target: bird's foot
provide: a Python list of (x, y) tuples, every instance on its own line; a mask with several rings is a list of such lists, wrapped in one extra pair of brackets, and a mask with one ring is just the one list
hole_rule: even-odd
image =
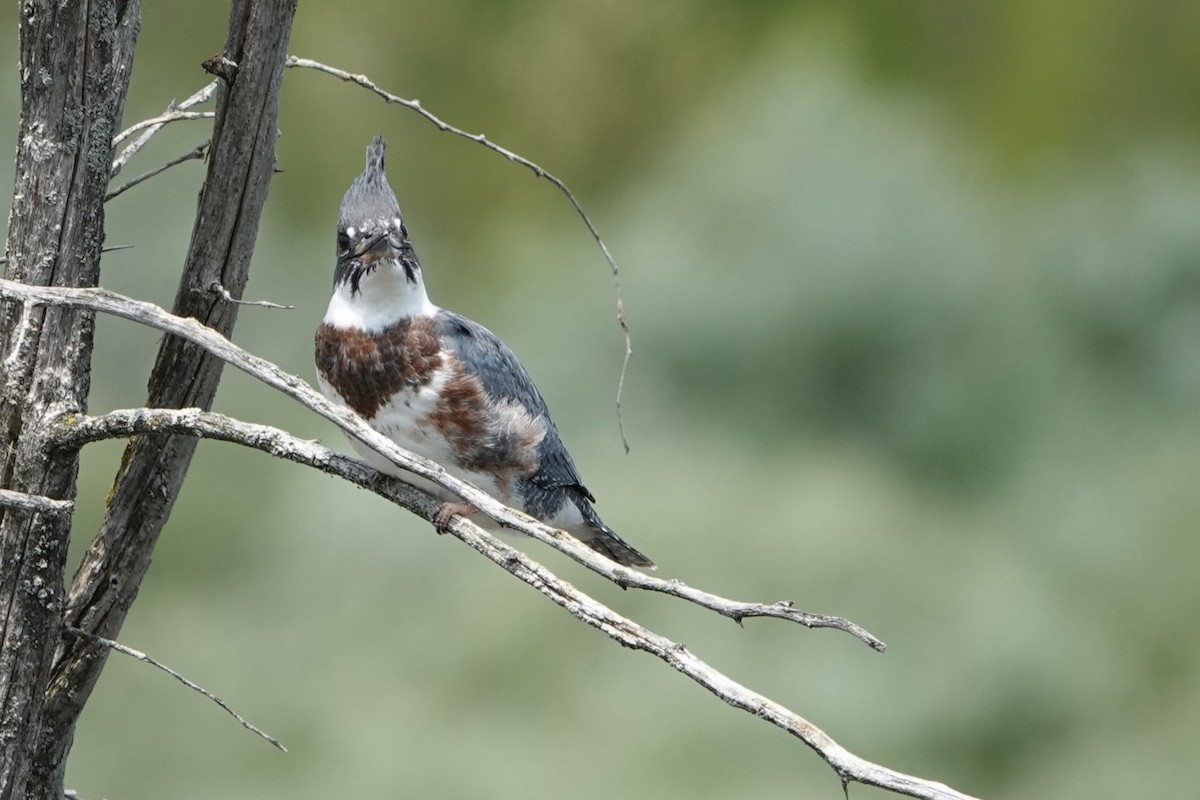
[(440, 534), (446, 533), (454, 516), (461, 516), (466, 517), (479, 511), (473, 504), (459, 501), (457, 502), (443, 502), (434, 514), (433, 523), (436, 531)]

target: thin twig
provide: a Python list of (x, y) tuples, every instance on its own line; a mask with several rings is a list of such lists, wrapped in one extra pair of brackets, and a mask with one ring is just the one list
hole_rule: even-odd
[[(123, 167), (166, 123), (152, 123), (149, 128), (123, 150), (118, 157), (114, 160), (110, 179), (115, 177)], [(167, 112), (178, 111), (183, 111), (207, 101), (215, 92), (219, 82), (215, 79), (180, 103), (172, 103), (168, 105)], [(114, 146), (128, 136), (138, 126), (134, 126), (118, 135), (114, 142)]]
[(732, 601), (714, 594), (693, 588), (676, 579), (662, 580), (619, 565), (614, 565), (608, 569), (610, 580), (625, 588), (634, 588), (661, 593), (683, 599), (732, 619), (740, 625), (744, 619), (758, 617), (775, 618), (794, 622), (809, 628), (830, 628), (844, 631), (863, 641), (878, 652), (885, 652), (887, 645), (864, 628), (845, 618), (808, 612), (796, 609), (792, 600), (784, 600), (768, 604)]
[[(102, 247), (101, 253), (105, 253), (122, 250), (133, 249), (135, 245), (130, 244), (128, 245), (111, 245)], [(8, 256), (0, 256), (0, 266), (8, 263)]]
[(306, 58), (289, 56), (285, 62), (285, 67), (298, 67), (316, 70), (368, 89), (389, 103), (402, 106), (419, 114), (441, 130), (477, 143), (526, 168), (556, 186), (571, 204), (599, 247), (611, 271), (616, 299), (616, 316), (624, 338), (625, 350), (618, 382), (616, 401), (618, 428), (624, 448), (627, 454), (630, 449), (623, 422), (622, 395), (629, 363), (633, 353), (630, 327), (624, 310), (619, 267), (595, 225), (567, 184), (537, 164), (491, 141), (483, 133), (473, 134), (447, 123), (423, 107), (419, 100), (402, 98), (383, 89), (365, 75), (352, 73)]
[(285, 310), (294, 310), (296, 306), (275, 303), (270, 301), (251, 301), (234, 298), (228, 290), (220, 282), (214, 281), (209, 286), (210, 291), (218, 293), (225, 301), (239, 305), (252, 306), (256, 306), (265, 308)]
[[(136, 245), (115, 245), (102, 247), (101, 252), (105, 253), (122, 250), (133, 249)], [(4, 265), (8, 263), (9, 260), (7, 256), (0, 256), (0, 265)]]
[(214, 118), (215, 112), (169, 111), (161, 115), (138, 122), (115, 137), (113, 141), (114, 147), (134, 133), (151, 128), (156, 131), (164, 125), (172, 122), (193, 120), (210, 119)]
[(39, 495), (33, 495), (22, 492), (6, 489), (0, 489), (0, 507), (19, 509), (25, 511), (55, 514), (70, 513), (73, 509), (74, 505), (72, 501), (52, 498)]
[(287, 752), (287, 748), (278, 740), (251, 723), (235, 711), (221, 698), (162, 663), (142, 652), (121, 644), (113, 640), (98, 636), (74, 627), (67, 626), (63, 629), (71, 635), (78, 636), (139, 660), (159, 669), (215, 703), (240, 723), (243, 727), (261, 737), (283, 752)]
[(109, 192), (105, 197), (106, 202), (114, 198), (137, 185), (165, 171), (170, 168), (186, 161), (204, 159), (210, 141), (206, 140), (190, 151), (129, 181), (118, 188)]

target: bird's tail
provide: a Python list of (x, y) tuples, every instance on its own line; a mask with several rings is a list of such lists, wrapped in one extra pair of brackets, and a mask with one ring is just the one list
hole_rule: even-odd
[(651, 569), (655, 568), (654, 562), (626, 542), (603, 522), (588, 502), (582, 502), (578, 504), (585, 521), (585, 527), (576, 534), (583, 543), (621, 565)]

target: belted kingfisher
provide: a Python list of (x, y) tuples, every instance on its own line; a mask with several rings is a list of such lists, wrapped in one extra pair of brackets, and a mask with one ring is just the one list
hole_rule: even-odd
[[(338, 226), (333, 296), (315, 338), (318, 381), (324, 396), (355, 411), (375, 429), (406, 449), (440, 463), (452, 474), (475, 485), (502, 502), (569, 533), (622, 566), (654, 567), (650, 560), (619, 537), (600, 519), (541, 397), (529, 375), (512, 350), (482, 325), (434, 305), (428, 298), (420, 267), (397, 201), (384, 173), (385, 142), (377, 136), (367, 150), (365, 170), (354, 180), (343, 198)], [(354, 447), (373, 467), (418, 485), (444, 500), (434, 523), (443, 528), (454, 514), (473, 515), (478, 509), (451, 496), (446, 490), (400, 469), (354, 439)]]

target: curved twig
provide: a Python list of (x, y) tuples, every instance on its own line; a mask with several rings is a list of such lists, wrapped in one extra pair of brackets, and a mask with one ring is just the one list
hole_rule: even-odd
[(245, 728), (268, 742), (281, 751), (286, 753), (287, 749), (279, 740), (262, 730), (235, 711), (225, 700), (145, 653), (110, 639), (96, 635), (72, 626), (63, 628), (68, 634), (86, 639), (150, 665), (166, 673), (184, 685), (215, 703)]
[(416, 112), (441, 130), (477, 143), (530, 170), (538, 177), (549, 181), (565, 196), (585, 225), (600, 249), (611, 271), (616, 299), (616, 316), (624, 338), (625, 349), (615, 399), (619, 432), (626, 452), (630, 449), (624, 428), (622, 405), (623, 389), (629, 363), (633, 353), (630, 327), (624, 310), (619, 267), (595, 225), (567, 184), (537, 164), (495, 143), (481, 133), (473, 134), (447, 123), (422, 106), (419, 100), (402, 98), (383, 89), (365, 75), (348, 72), (311, 59), (289, 56), (285, 62), (285, 67), (298, 67), (316, 70), (368, 89), (389, 103), (399, 105)]
[(186, 153), (140, 175), (117, 188), (108, 192), (105, 197), (105, 202), (113, 199), (126, 191), (174, 166), (189, 160), (198, 160), (204, 158), (210, 143), (208, 139)]

